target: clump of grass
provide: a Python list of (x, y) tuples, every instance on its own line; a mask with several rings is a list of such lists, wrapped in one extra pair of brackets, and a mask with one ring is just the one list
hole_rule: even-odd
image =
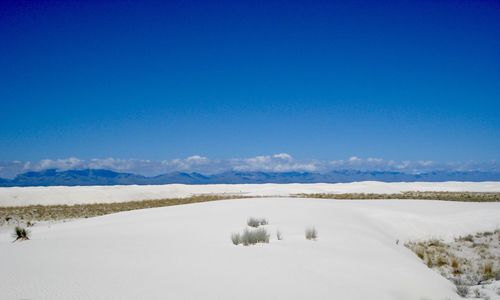
[(256, 218), (252, 217), (247, 220), (247, 224), (248, 226), (256, 228), (262, 225), (266, 225), (268, 224), (268, 220), (264, 218)]
[(477, 288), (476, 287), (473, 291), (473, 293), (475, 298), (481, 298), (481, 293), (479, 289)]
[(241, 238), (240, 233), (233, 233), (231, 236), (232, 243), (235, 245), (239, 245), (241, 242)]
[(484, 280), (486, 280), (491, 279), (495, 277), (495, 275), (493, 271), (493, 264), (492, 262), (488, 262), (484, 264), (483, 269), (483, 276)]
[(282, 240), (283, 238), (282, 234), (280, 230), (277, 230), (276, 232), (276, 236), (277, 240)]
[(15, 239), (14, 242), (17, 241), (29, 240), (30, 232), (30, 231), (24, 228), (17, 226), (16, 226), (12, 235)]
[(434, 265), (434, 263), (431, 257), (429, 256), (427, 256), (426, 265), (430, 268), (432, 268)]
[(440, 267), (448, 264), (448, 262), (444, 256), (439, 256), (437, 260), (437, 266)]
[(470, 234), (466, 236), (461, 238), (463, 241), (474, 242), (474, 239), (472, 235)]
[(452, 268), (452, 272), (454, 275), (458, 275), (462, 273), (461, 272), (459, 268), (459, 263), (456, 257), (452, 257), (451, 260), (450, 265)]
[(467, 296), (469, 293), (469, 287), (465, 285), (457, 285), (456, 287), (456, 291), (459, 296), (463, 297), (467, 297)]
[(415, 252), (419, 258), (423, 260), (424, 259), (425, 251), (423, 247), (418, 247), (415, 251)]
[(241, 236), (241, 242), (244, 246), (253, 245), (259, 243), (268, 243), (269, 241), (270, 236), (266, 229), (264, 228), (260, 228), (253, 230), (245, 229), (242, 235)]
[(307, 240), (316, 240), (318, 236), (318, 235), (317, 231), (315, 227), (308, 227), (305, 232), (305, 236)]

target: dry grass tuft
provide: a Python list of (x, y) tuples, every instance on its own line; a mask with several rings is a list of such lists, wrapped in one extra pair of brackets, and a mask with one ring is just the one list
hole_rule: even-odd
[(318, 236), (318, 233), (315, 227), (310, 227), (305, 230), (305, 236), (307, 240), (316, 240)]
[(486, 262), (483, 266), (483, 276), (484, 280), (488, 280), (496, 277), (493, 271), (493, 263), (491, 262)]
[(241, 243), (245, 246), (253, 245), (259, 243), (269, 243), (269, 240), (270, 236), (266, 229), (264, 228), (260, 228), (253, 230), (245, 229), (242, 235), (241, 236)]
[(235, 245), (239, 245), (241, 242), (241, 237), (239, 233), (233, 233), (231, 236), (232, 243)]
[(282, 240), (283, 238), (282, 234), (280, 230), (277, 230), (276, 232), (276, 236), (277, 240)]
[(247, 220), (247, 224), (248, 226), (256, 228), (262, 225), (266, 225), (268, 224), (268, 220), (264, 218), (256, 218), (252, 217)]
[(24, 228), (17, 226), (16, 228), (15, 226), (14, 233), (11, 235), (15, 238), (14, 242), (19, 241), (29, 240), (30, 232), (30, 231)]

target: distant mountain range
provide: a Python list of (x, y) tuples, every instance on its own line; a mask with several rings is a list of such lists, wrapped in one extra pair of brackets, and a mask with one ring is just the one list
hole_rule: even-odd
[(500, 173), (472, 171), (468, 172), (448, 171), (440, 171), (416, 174), (388, 171), (367, 171), (345, 170), (333, 171), (326, 173), (300, 172), (243, 172), (231, 171), (210, 175), (204, 175), (196, 172), (190, 173), (176, 172), (149, 177), (128, 173), (121, 173), (109, 170), (99, 169), (90, 169), (59, 171), (55, 169), (43, 170), (45, 171), (23, 173), (12, 179), (6, 179), (0, 178), (0, 186), (4, 187), (21, 186), (78, 186), (101, 185), (153, 185), (177, 183), (184, 184), (242, 184), (265, 183), (342, 183), (360, 181), (410, 182), (419, 181), (435, 182), (440, 181), (500, 181)]

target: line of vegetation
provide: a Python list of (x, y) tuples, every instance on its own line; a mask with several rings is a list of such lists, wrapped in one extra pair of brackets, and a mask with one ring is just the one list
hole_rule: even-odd
[[(94, 217), (123, 211), (127, 211), (139, 209), (152, 208), (176, 205), (240, 198), (256, 198), (247, 196), (235, 195), (228, 195), (204, 194), (185, 198), (162, 199), (109, 203), (79, 204), (73, 205), (38, 205), (20, 206), (0, 207), (0, 226), (6, 224), (19, 224), (34, 221), (51, 221), (69, 219)], [(293, 197), (308, 198), (355, 200), (390, 199), (403, 199), (441, 200), (448, 201), (479, 202), (500, 202), (500, 193), (474, 192), (441, 192), (420, 191), (416, 192), (407, 192), (388, 194), (364, 193), (355, 193), (333, 194), (326, 193), (316, 194), (298, 194)]]
[(427, 200), (459, 201), (466, 202), (500, 202), (500, 193), (492, 192), (446, 192), (424, 191), (407, 191), (407, 192), (387, 194), (369, 193), (346, 193), (340, 194), (324, 193), (302, 194), (296, 194), (295, 197), (306, 198), (334, 199), (353, 200), (363, 200), (386, 199), (399, 199), (404, 200), (408, 199)]
[(227, 195), (197, 195), (192, 197), (184, 198), (163, 199), (110, 203), (78, 204), (74, 205), (40, 205), (20, 206), (0, 207), (0, 225), (5, 224), (17, 224), (26, 223), (34, 221), (50, 221), (81, 218), (86, 218), (98, 216), (125, 211), (141, 209), (162, 207), (169, 206), (222, 200), (238, 198), (250, 198), (241, 196)]

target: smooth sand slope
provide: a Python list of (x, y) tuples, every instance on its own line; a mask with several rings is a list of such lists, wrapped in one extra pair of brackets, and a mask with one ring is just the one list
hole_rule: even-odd
[(445, 191), (496, 192), (500, 192), (500, 182), (417, 182), (407, 183), (403, 182), (393, 183), (366, 181), (362, 182), (330, 184), (239, 184), (201, 185), (186, 185), (178, 184), (139, 186), (135, 185), (121, 186), (87, 186), (67, 187), (63, 186), (55, 187), (18, 187), (0, 188), (0, 206), (18, 206), (36, 204), (46, 205), (53, 204), (109, 203), (142, 200), (187, 197), (199, 194), (227, 194), (249, 196), (287, 196), (295, 194), (322, 193), (395, 193), (407, 191)]
[[(450, 239), (455, 235), (500, 228), (500, 203), (466, 203), (433, 201), (391, 200), (355, 201), (285, 198), (228, 200), (126, 212), (94, 218), (32, 228), (32, 240), (13, 243), (9, 233), (0, 233), (0, 299), (349, 299), (414, 300), (427, 299), (461, 299), (455, 294), (453, 284), (425, 266), (420, 259), (401, 244), (408, 239), (439, 237)], [(245, 229), (247, 217), (267, 217), (270, 224), (265, 226), (272, 234), (270, 243), (246, 247), (232, 245), (229, 234)], [(304, 229), (313, 224), (320, 234), (317, 242), (304, 239)], [(274, 234), (278, 227), (283, 234), (284, 240), (278, 241)], [(400, 238), (399, 246), (394, 242)]]

